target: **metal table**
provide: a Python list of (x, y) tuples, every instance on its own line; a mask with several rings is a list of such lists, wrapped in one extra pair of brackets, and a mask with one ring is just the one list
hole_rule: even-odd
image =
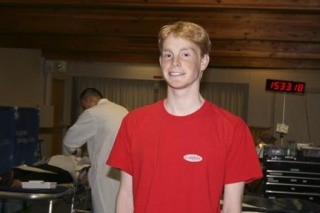
[(70, 212), (73, 213), (74, 211), (73, 202), (75, 191), (74, 187), (60, 186), (58, 186), (54, 189), (26, 189), (15, 187), (2, 187), (1, 185), (0, 190), (0, 197), (2, 200), (2, 207), (1, 212), (5, 212), (5, 201), (9, 199), (28, 200), (49, 200), (49, 202), (48, 213), (52, 213), (53, 207), (53, 202), (56, 200), (68, 197), (72, 197), (72, 202)]

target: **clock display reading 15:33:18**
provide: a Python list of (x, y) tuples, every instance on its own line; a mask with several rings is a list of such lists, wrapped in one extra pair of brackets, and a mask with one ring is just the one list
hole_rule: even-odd
[(303, 94), (305, 90), (305, 82), (288, 81), (282, 80), (267, 79), (266, 82), (266, 90), (270, 91), (283, 92), (294, 93), (298, 93)]

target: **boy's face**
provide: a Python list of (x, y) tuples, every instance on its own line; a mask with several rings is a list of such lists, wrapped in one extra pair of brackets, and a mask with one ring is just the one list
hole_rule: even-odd
[(169, 35), (164, 41), (161, 55), (159, 60), (163, 75), (169, 86), (176, 89), (180, 89), (192, 86), (199, 83), (201, 78), (202, 73), (208, 65), (209, 61), (209, 56), (205, 55), (201, 58), (201, 52), (199, 47), (194, 43), (180, 37)]

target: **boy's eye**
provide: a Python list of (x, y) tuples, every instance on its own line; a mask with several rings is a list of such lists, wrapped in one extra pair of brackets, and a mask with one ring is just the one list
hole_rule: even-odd
[(191, 56), (192, 55), (188, 52), (182, 52), (180, 55), (180, 57), (185, 58), (187, 58)]
[(162, 55), (162, 56), (164, 59), (168, 59), (172, 57), (172, 54), (167, 52), (163, 52)]

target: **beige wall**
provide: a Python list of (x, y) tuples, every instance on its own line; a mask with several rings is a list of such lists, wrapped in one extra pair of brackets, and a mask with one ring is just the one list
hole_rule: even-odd
[(0, 98), (0, 105), (16, 106), (25, 107), (35, 107), (39, 106), (43, 103), (44, 81), (42, 73), (42, 65), (41, 52), (38, 50), (8, 49), (0, 49), (0, 89), (1, 93)]

